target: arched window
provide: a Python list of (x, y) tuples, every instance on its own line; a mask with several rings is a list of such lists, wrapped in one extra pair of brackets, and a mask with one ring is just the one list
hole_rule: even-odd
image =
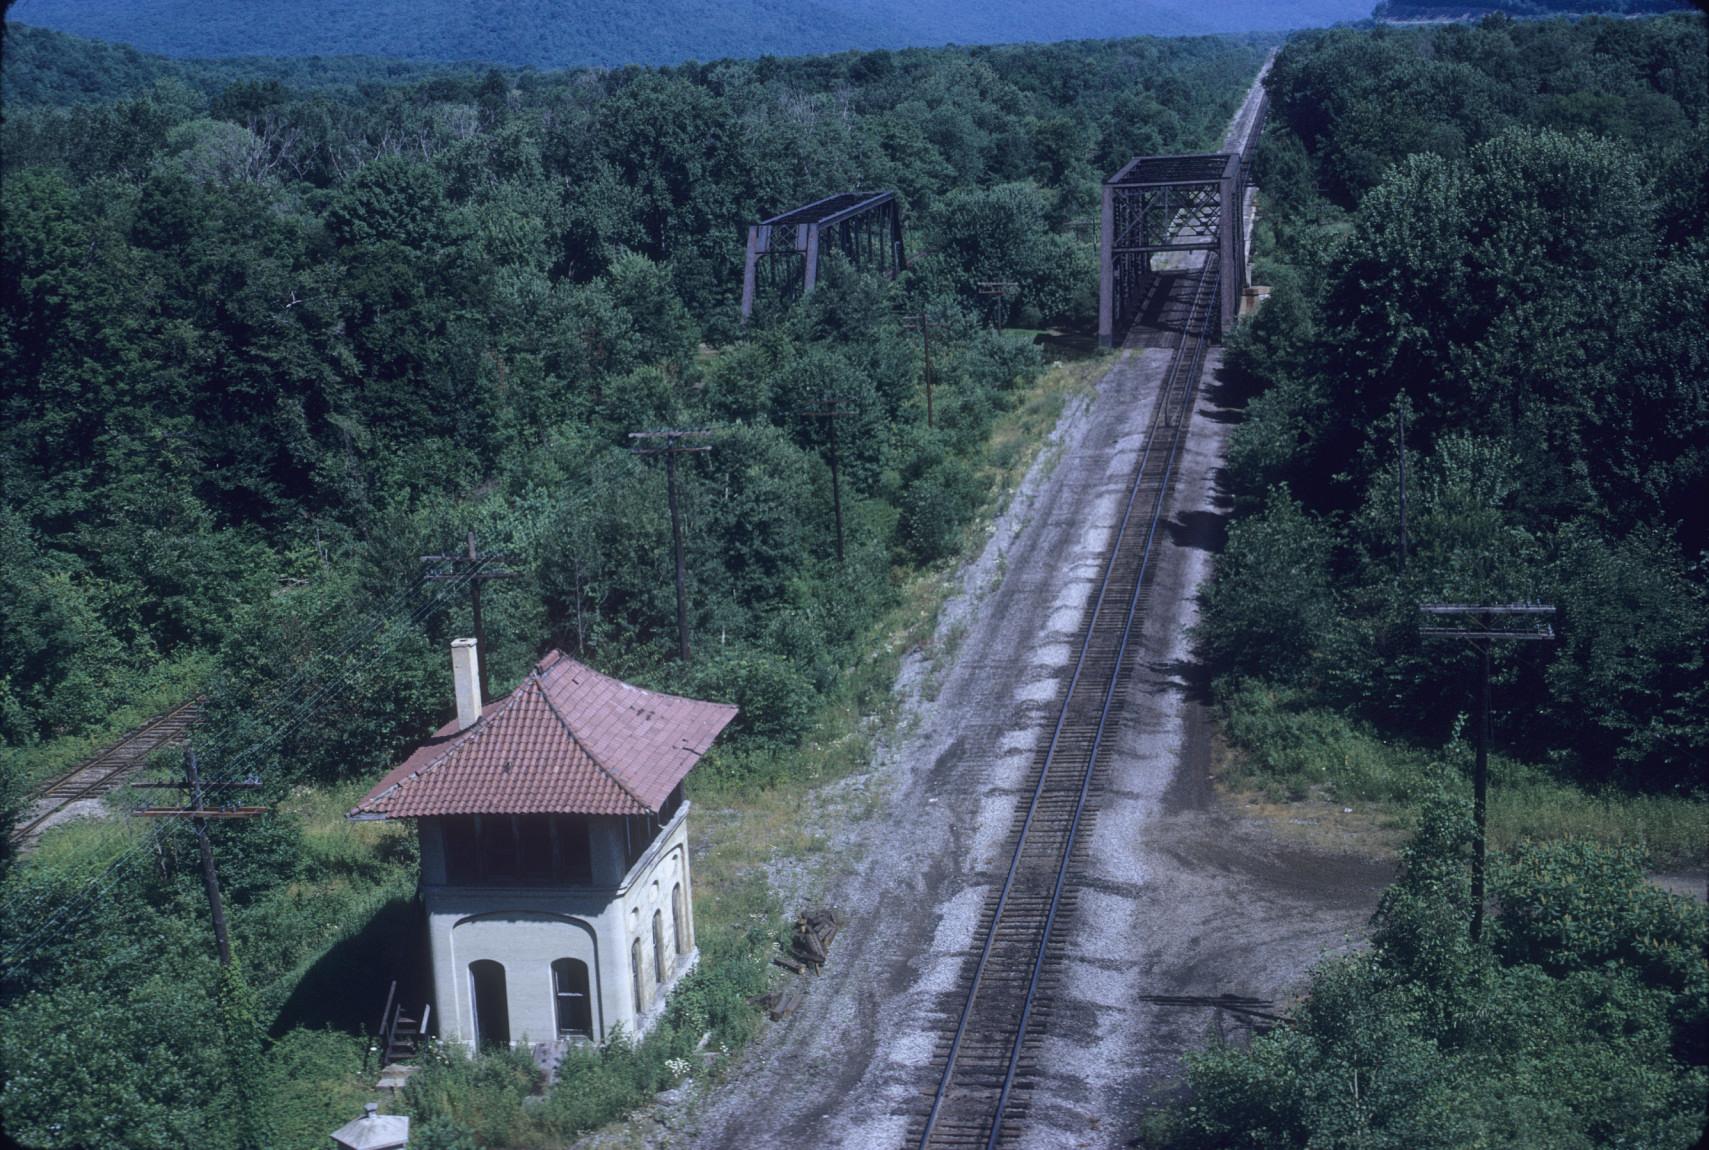
[(671, 897), (671, 903), (673, 914), (673, 927), (676, 953), (680, 956), (687, 954), (690, 946), (684, 901), (681, 884), (679, 883), (673, 886)]
[(665, 951), (662, 922), (662, 912), (656, 909), (652, 918), (652, 936), (654, 960), (654, 973), (656, 983), (663, 985), (666, 979), (665, 958)]
[(560, 1037), (578, 1036), (593, 1039), (593, 1030), (588, 968), (584, 962), (571, 958), (563, 958), (553, 962), (551, 966), (558, 1033)]
[(637, 1016), (644, 1011), (643, 982), (642, 943), (637, 937), (632, 943), (631, 952), (631, 966), (634, 1010)]
[(469, 965), (474, 1027), (477, 1047), (483, 1049), (491, 1047), (508, 1047), (510, 1043), (509, 1019), (505, 968), (498, 962), (490, 960), (476, 960)]

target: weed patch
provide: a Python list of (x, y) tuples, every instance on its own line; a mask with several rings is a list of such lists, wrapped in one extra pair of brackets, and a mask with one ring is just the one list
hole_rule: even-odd
[[(1461, 739), (1433, 750), (1386, 738), (1339, 712), (1312, 704), (1305, 692), (1250, 680), (1221, 684), (1221, 724), (1229, 745), (1221, 764), (1220, 782), (1230, 790), (1256, 800), (1260, 814), (1298, 821), (1309, 803), (1346, 804), (1361, 809), (1363, 828), (1409, 826), (1418, 803), (1441, 788), (1471, 790), (1472, 747)], [(1500, 755), (1491, 755), (1488, 806), (1490, 846), (1501, 850), (1527, 840), (1577, 838), (1617, 847), (1641, 848), (1653, 868), (1699, 864), (1709, 857), (1709, 804), (1687, 798), (1588, 791), (1541, 768)]]

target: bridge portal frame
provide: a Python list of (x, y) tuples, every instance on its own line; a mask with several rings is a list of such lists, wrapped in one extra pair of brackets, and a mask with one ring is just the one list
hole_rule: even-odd
[(1242, 152), (1137, 157), (1103, 183), (1100, 235), (1099, 343), (1106, 348), (1114, 345), (1117, 327), (1130, 321), (1138, 309), (1152, 274), (1152, 256), (1164, 252), (1206, 251), (1218, 258), (1218, 336), (1233, 327), (1245, 278), (1244, 203), (1248, 165)]
[(767, 278), (785, 294), (805, 296), (816, 286), (824, 243), (829, 242), (857, 267), (874, 267), (893, 279), (905, 265), (900, 205), (895, 190), (837, 193), (749, 226), (740, 313), (744, 322), (750, 317), (762, 278)]

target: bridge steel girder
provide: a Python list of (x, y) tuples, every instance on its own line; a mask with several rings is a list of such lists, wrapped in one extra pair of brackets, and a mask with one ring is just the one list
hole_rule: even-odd
[(843, 254), (856, 267), (875, 268), (892, 279), (906, 266), (900, 205), (895, 191), (838, 193), (748, 226), (741, 307), (743, 322), (750, 318), (763, 278), (769, 279), (770, 286), (784, 296), (805, 296), (816, 286), (826, 245)]
[(1103, 184), (1100, 241), (1099, 343), (1106, 347), (1114, 346), (1117, 328), (1131, 320), (1149, 286), (1152, 256), (1161, 252), (1205, 251), (1218, 259), (1218, 335), (1232, 328), (1245, 279), (1244, 202), (1247, 166), (1244, 152), (1137, 157)]

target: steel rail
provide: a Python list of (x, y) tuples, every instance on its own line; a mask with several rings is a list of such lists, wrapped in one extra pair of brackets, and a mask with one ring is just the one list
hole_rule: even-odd
[[(51, 799), (59, 801), (29, 822), (13, 829), (10, 836), (14, 843), (24, 843), (47, 821), (76, 802), (99, 796), (117, 788), (121, 777), (142, 767), (150, 753), (176, 741), (201, 719), (202, 700), (198, 697), (187, 701), (156, 717), (62, 774), (34, 789), (27, 801), (33, 803)], [(97, 771), (95, 777), (79, 781), (79, 777)]]
[(1187, 419), (1170, 419), (1172, 394), (1178, 390), (1182, 410), (1190, 412), (1208, 336), (1209, 313), (1205, 310), (1207, 286), (1217, 283), (1216, 260), (1208, 257), (1201, 266), (1179, 344), (1159, 393), (1159, 400), (1100, 582), (1089, 621), (1016, 842), (980, 952), (933, 1100), (917, 1145), (927, 1150), (953, 1083), (960, 1054), (1023, 857), (1089, 657), (1119, 560), (1127, 553), (1124, 543), (1140, 494), (1147, 485), (1147, 467), (1160, 430), (1173, 428), (1143, 545), (1137, 575), (1124, 618), (1122, 634), (1110, 671), (1094, 737), (1081, 778), (1074, 813), (1061, 853), (1050, 901), (1031, 965), (1027, 991), (986, 1142), (993, 1149), (1001, 1138), (1002, 1120), (1017, 1075), (1022, 1046), (1038, 993), (1049, 941), (1063, 897), (1072, 856), (1139, 605), (1155, 540)]
[[(1016, 1077), (1022, 1048), (1045, 963), (1047, 945), (1056, 920), (1093, 777), (1116, 694), (1117, 685), (1133, 631), (1159, 525), (1161, 521), (1188, 420), (1183, 418), (1176, 420), (1164, 472), (1159, 480), (1137, 575), (1124, 619), (1123, 630), (1106, 688), (1096, 730), (1077, 798), (1075, 810), (1062, 850), (1055, 886), (1032, 966), (1027, 994), (994, 1115), (986, 1150), (996, 1150), (1003, 1118)], [(1192, 377), (1201, 371), (1209, 319), (1206, 314), (1186, 360), (1191, 363), (1189, 379), (1183, 390), (1182, 407), (1188, 412), (1196, 391)], [(1199, 314), (1204, 285), (1212, 279), (1208, 268), (1217, 261), (1206, 259), (1188, 316), (1189, 326)], [(1171, 377), (1164, 388), (1173, 388), (1183, 360), (1179, 353), (1171, 364)], [(1183, 331), (1183, 348), (1190, 336)]]

